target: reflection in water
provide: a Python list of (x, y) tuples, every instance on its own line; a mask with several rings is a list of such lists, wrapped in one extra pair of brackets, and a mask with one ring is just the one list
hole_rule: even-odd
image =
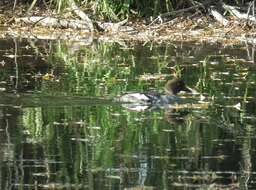
[[(132, 45), (129, 49), (114, 43), (103, 44), (95, 42), (90, 46), (62, 41), (44, 41), (6, 40), (2, 39), (0, 49), (0, 163), (0, 189), (141, 189), (187, 189), (212, 188), (218, 189), (229, 188), (255, 189), (254, 145), (255, 135), (255, 67), (250, 63), (254, 56), (251, 52), (247, 55), (248, 44), (246, 49), (242, 46), (223, 47), (218, 44), (184, 44), (174, 43), (151, 46)], [(182, 77), (189, 86), (193, 86), (205, 96), (204, 102), (197, 96), (185, 98), (201, 103), (212, 102), (205, 107), (181, 107), (153, 111), (131, 112), (112, 100), (119, 95), (131, 92), (161, 91), (166, 81), (171, 78), (170, 73), (173, 68), (182, 71)], [(241, 105), (239, 109), (233, 106), (239, 103)]]

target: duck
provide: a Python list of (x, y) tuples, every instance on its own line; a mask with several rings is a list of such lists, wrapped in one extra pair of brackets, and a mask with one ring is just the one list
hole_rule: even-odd
[(165, 108), (169, 107), (170, 104), (176, 104), (180, 102), (182, 100), (176, 95), (180, 92), (183, 91), (188, 93), (192, 93), (194, 91), (190, 88), (189, 88), (181, 78), (175, 78), (166, 82), (165, 88), (165, 92), (166, 93), (162, 94), (158, 92), (135, 93), (129, 93), (122, 95), (118, 97), (118, 101), (122, 103), (123, 107), (124, 107), (130, 110), (139, 111), (149, 110), (150, 109)]

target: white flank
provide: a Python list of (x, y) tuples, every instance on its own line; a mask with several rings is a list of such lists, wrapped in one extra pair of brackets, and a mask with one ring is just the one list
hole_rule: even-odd
[(146, 95), (139, 93), (131, 93), (133, 94), (129, 94), (123, 95), (120, 99), (121, 101), (126, 102), (132, 102), (130, 103), (137, 102), (141, 102), (145, 101), (146, 102), (150, 100)]

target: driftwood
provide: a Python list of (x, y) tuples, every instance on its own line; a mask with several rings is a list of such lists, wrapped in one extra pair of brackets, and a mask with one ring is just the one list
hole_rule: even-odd
[(247, 14), (239, 12), (234, 6), (231, 6), (229, 5), (224, 4), (222, 5), (225, 10), (226, 10), (232, 15), (238, 18), (239, 19), (247, 20), (249, 21), (256, 22), (256, 18), (252, 15), (249, 15), (249, 11)]
[[(17, 22), (23, 22), (27, 24), (34, 24), (32, 25), (38, 24), (42, 26), (58, 28), (64, 28), (81, 29), (86, 32), (90, 32), (93, 33), (94, 31), (94, 26), (97, 31), (106, 32), (112, 33), (112, 34), (116, 33), (120, 31), (120, 27), (125, 24), (128, 20), (129, 19), (126, 19), (120, 22), (116, 23), (108, 23), (92, 22), (92, 20), (75, 4), (74, 0), (68, 0), (69, 5), (71, 9), (81, 20), (73, 19), (67, 19), (48, 17), (33, 16), (29, 17), (17, 18), (14, 20)], [(131, 31), (131, 28), (127, 30)]]
[[(89, 27), (88, 22), (80, 20), (72, 19), (65, 19), (49, 17), (33, 16), (29, 17), (15, 18), (15, 21), (19, 23), (22, 22), (26, 24), (29, 24), (36, 25), (36, 24), (47, 27), (60, 28), (64, 28), (79, 29), (84, 31), (85, 32), (92, 32), (92, 29)], [(135, 30), (131, 27), (127, 26), (122, 26), (129, 20), (127, 19), (117, 23), (108, 23), (110, 22), (105, 23), (95, 22), (95, 27), (98, 31), (107, 32), (113, 34), (115, 34), (119, 32), (132, 32)]]
[(228, 25), (229, 21), (222, 15), (213, 7), (211, 7), (210, 6), (209, 11), (215, 19), (223, 25), (225, 26)]
[(120, 27), (124, 25), (126, 22), (127, 24), (128, 18), (126, 18), (126, 19), (117, 23), (113, 23), (107, 22), (105, 23), (95, 22), (95, 24), (98, 30), (104, 32), (108, 32), (114, 34), (119, 32), (120, 31)]
[(82, 19), (88, 26), (91, 32), (95, 31), (94, 30), (93, 24), (91, 20), (84, 12), (80, 10), (78, 6), (75, 4), (74, 0), (70, 0), (68, 1), (72, 11), (74, 11), (74, 13)]
[(70, 20), (66, 19), (59, 19), (51, 17), (45, 17), (35, 16), (31, 16), (33, 17), (29, 17), (15, 18), (16, 23), (17, 22), (23, 22), (27, 24), (34, 24), (32, 25), (38, 24), (42, 26), (58, 28), (67, 28), (78, 29), (82, 29), (87, 32), (91, 31), (90, 30), (87, 23), (83, 21), (79, 20), (71, 19)]

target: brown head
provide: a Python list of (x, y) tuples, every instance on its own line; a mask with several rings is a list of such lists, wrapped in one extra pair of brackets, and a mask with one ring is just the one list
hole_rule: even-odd
[(175, 95), (179, 93), (180, 91), (191, 92), (192, 92), (185, 84), (183, 80), (179, 78), (175, 78), (173, 79), (168, 81), (165, 86), (165, 93), (168, 95)]

